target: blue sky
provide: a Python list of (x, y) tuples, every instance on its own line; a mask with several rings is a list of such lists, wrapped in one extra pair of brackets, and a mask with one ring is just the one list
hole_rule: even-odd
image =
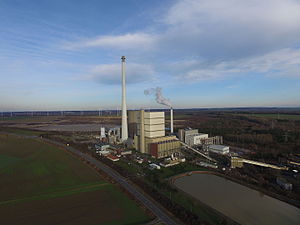
[(129, 108), (164, 107), (157, 104), (153, 96), (144, 96), (144, 89), (161, 87), (165, 97), (170, 99), (175, 108), (197, 107), (290, 106), (300, 106), (300, 0), (225, 0), (169, 0), (163, 1), (153, 0), (149, 1), (133, 0), (122, 1), (112, 0), (47, 0), (0, 0), (0, 111), (17, 110), (75, 110), (120, 108), (121, 95), (120, 82), (121, 73), (120, 58), (124, 54), (127, 59), (127, 99)]

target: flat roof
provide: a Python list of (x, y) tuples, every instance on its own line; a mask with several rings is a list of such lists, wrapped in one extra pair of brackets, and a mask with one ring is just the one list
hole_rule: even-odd
[(112, 160), (118, 159), (119, 159), (119, 158), (113, 155), (109, 154), (108, 156), (107, 154), (107, 158), (114, 159)]
[(202, 133), (196, 133), (194, 134), (190, 134), (186, 135), (187, 137), (190, 136), (198, 136), (207, 135), (208, 137), (208, 134)]
[(229, 148), (229, 146), (221, 145), (209, 145), (209, 148), (212, 148), (222, 150), (225, 148)]

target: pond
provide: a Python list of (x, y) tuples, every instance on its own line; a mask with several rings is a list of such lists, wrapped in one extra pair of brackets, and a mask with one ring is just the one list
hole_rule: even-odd
[(296, 225), (300, 224), (300, 209), (291, 205), (266, 195), (247, 187), (218, 176), (211, 174), (204, 174), (194, 173), (191, 175), (178, 178), (174, 181), (174, 185), (178, 188), (211, 207), (237, 222), (243, 225)]

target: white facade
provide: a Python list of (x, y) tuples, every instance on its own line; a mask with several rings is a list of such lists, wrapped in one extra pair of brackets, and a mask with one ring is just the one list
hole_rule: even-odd
[(185, 143), (190, 146), (196, 145), (200, 145), (201, 144), (201, 140), (207, 139), (208, 138), (208, 134), (200, 133), (196, 134), (191, 134), (186, 136), (185, 139), (186, 142)]
[(192, 134), (198, 134), (198, 130), (196, 129), (179, 129), (178, 134), (179, 140), (186, 143), (186, 141), (185, 137)]
[(150, 169), (161, 169), (161, 167), (159, 165), (152, 163), (150, 164), (149, 165)]
[(101, 127), (100, 130), (100, 137), (103, 138), (105, 137), (105, 127)]
[(106, 150), (103, 150), (95, 152), (99, 154), (99, 155), (106, 156), (110, 154), (110, 151)]
[(154, 131), (159, 131), (163, 129), (163, 124), (145, 124), (144, 129), (147, 131), (153, 132)]
[(125, 150), (127, 151), (123, 151), (122, 150), (121, 155), (127, 155), (132, 154), (132, 151), (130, 150)]
[(110, 145), (96, 144), (95, 143), (95, 147), (97, 151), (100, 150), (105, 150), (110, 147)]
[(145, 131), (145, 137), (148, 138), (154, 138), (161, 137), (165, 136), (165, 131), (154, 131), (148, 132), (150, 131)]
[(151, 118), (149, 119), (159, 118), (163, 118), (165, 117), (165, 113), (163, 112), (145, 112), (144, 114), (144, 118), (146, 119)]
[(165, 136), (165, 116), (164, 112), (144, 112), (144, 129), (145, 133), (144, 133), (146, 138), (152, 138)]
[(164, 116), (163, 118), (145, 118), (144, 121), (145, 124), (153, 125), (160, 124), (164, 124), (165, 122)]
[(209, 145), (208, 150), (215, 153), (220, 154), (228, 154), (229, 152), (229, 146), (219, 145)]

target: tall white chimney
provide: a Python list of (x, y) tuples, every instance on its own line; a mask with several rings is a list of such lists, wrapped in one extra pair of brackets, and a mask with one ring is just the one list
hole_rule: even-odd
[(170, 125), (171, 133), (173, 133), (173, 109), (171, 106), (170, 113)]
[(121, 57), (122, 61), (122, 131), (121, 138), (123, 142), (127, 140), (128, 138), (128, 131), (127, 118), (127, 114), (126, 97), (126, 85), (125, 68), (125, 56), (123, 56)]

